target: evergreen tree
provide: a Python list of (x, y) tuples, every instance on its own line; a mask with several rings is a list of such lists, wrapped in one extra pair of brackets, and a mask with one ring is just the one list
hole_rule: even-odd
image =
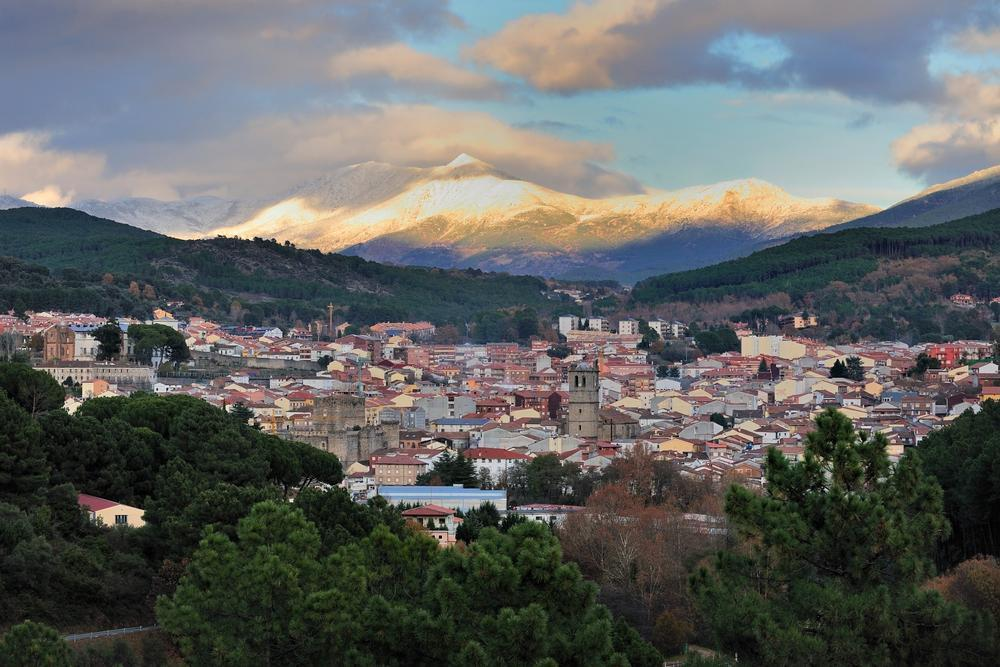
[(112, 360), (120, 355), (122, 344), (122, 331), (117, 321), (111, 320), (94, 331), (93, 336), (98, 342), (98, 348), (96, 356), (97, 360), (102, 361)]
[(763, 496), (734, 485), (726, 496), (726, 514), (745, 541), (742, 550), (719, 554), (711, 571), (703, 569), (691, 580), (702, 610), (720, 647), (753, 664), (802, 665), (980, 664), (991, 659), (993, 631), (984, 619), (920, 586), (933, 571), (930, 554), (938, 540), (948, 534), (940, 486), (922, 473), (916, 459), (906, 454), (896, 466), (889, 463), (884, 436), (861, 440), (846, 417), (831, 409), (817, 417), (817, 430), (807, 436), (804, 460), (793, 464), (774, 448), (767, 453), (767, 484)]
[(471, 460), (464, 457), (461, 453), (455, 454), (449, 450), (443, 453), (435, 462), (431, 470), (418, 476), (417, 483), (421, 485), (440, 485), (449, 486), (460, 484), (467, 488), (476, 488), (478, 480), (477, 472), (474, 464)]
[(66, 643), (55, 630), (43, 624), (27, 621), (9, 629), (0, 639), (0, 667), (69, 667), (74, 664), (70, 650)]
[(39, 427), (24, 410), (0, 390), (0, 502), (5, 502), (31, 510), (39, 501), (48, 483), (49, 466), (40, 442), (41, 433)]
[(147, 325), (133, 324), (128, 327), (128, 335), (134, 342), (134, 354), (136, 358), (148, 364), (155, 361), (161, 363), (168, 362), (178, 363), (190, 359), (190, 354), (183, 334), (166, 325), (158, 324)]
[(250, 425), (257, 426), (254, 411), (241, 402), (235, 402), (230, 408), (229, 413), (240, 425)]
[(0, 363), (0, 388), (12, 399), (31, 415), (35, 415), (62, 407), (65, 399), (65, 390), (53, 377), (46, 373), (36, 371), (25, 364), (15, 363)]
[(845, 370), (845, 377), (854, 381), (860, 381), (864, 380), (865, 371), (861, 359), (856, 356), (851, 356), (846, 359)]
[(847, 378), (847, 369), (846, 365), (843, 361), (839, 360), (835, 360), (830, 370), (830, 378)]
[(302, 661), (296, 657), (307, 638), (301, 635), (308, 594), (316, 589), (321, 572), (319, 563), (320, 537), (314, 525), (307, 521), (301, 511), (286, 504), (266, 502), (255, 506), (249, 515), (238, 523), (235, 542), (223, 534), (209, 530), (195, 555), (189, 570), (172, 598), (161, 598), (157, 604), (157, 617), (165, 629), (176, 638), (183, 654), (196, 664), (285, 664)]

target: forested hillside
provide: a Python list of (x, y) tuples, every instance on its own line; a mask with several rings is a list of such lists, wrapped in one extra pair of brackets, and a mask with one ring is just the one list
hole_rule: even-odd
[(708, 319), (738, 317), (749, 311), (790, 312), (805, 309), (817, 315), (833, 336), (848, 334), (886, 338), (934, 339), (942, 336), (975, 337), (989, 335), (989, 310), (955, 310), (946, 301), (954, 293), (966, 293), (986, 301), (1000, 293), (1000, 209), (932, 227), (885, 229), (864, 228), (800, 238), (739, 259), (696, 270), (663, 275), (640, 282), (632, 291), (631, 302), (635, 308), (656, 308)]
[[(388, 319), (429, 319), (437, 323), (465, 324), (481, 313), (513, 308), (545, 309), (560, 302), (545, 299), (546, 283), (536, 278), (484, 273), (476, 270), (446, 270), (390, 266), (348, 256), (301, 250), (266, 240), (243, 240), (220, 238), (190, 241), (177, 240), (68, 209), (21, 208), (0, 212), (0, 255), (17, 258), (28, 264), (5, 262), (0, 269), (17, 274), (16, 289), (0, 290), (0, 308), (58, 308), (80, 303), (85, 294), (92, 297), (90, 309), (102, 314), (116, 314), (145, 306), (147, 312), (158, 297), (184, 301), (189, 311), (224, 318), (234, 316), (247, 323), (289, 323), (321, 316), (330, 301), (342, 309), (339, 316), (361, 325)], [(29, 275), (39, 276), (35, 286)]]

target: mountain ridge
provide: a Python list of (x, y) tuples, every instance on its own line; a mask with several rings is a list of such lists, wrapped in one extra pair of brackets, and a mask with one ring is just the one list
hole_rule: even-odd
[(991, 210), (1000, 206), (1000, 164), (957, 178), (931, 186), (879, 212), (830, 227), (829, 231), (862, 227), (918, 227), (934, 225)]
[[(716, 321), (729, 318), (777, 333), (778, 316), (805, 310), (818, 317), (829, 338), (847, 340), (851, 333), (886, 340), (930, 341), (951, 338), (988, 338), (992, 328), (989, 301), (1000, 294), (995, 290), (1000, 274), (1000, 207), (990, 211), (933, 226), (915, 227), (861, 227), (803, 236), (746, 256), (706, 267), (652, 277), (638, 282), (630, 292), (629, 305), (636, 313), (688, 320)], [(958, 307), (949, 300), (958, 293), (971, 294), (981, 304), (975, 308)]]
[(0, 292), (2, 310), (23, 305), (35, 308), (80, 308), (88, 293), (96, 299), (89, 309), (100, 315), (114, 315), (124, 300), (136, 307), (143, 302), (147, 308), (164, 303), (131, 293), (130, 283), (152, 286), (158, 298), (184, 302), (177, 313), (205, 315), (224, 321), (283, 324), (324, 318), (328, 302), (338, 306), (338, 317), (360, 325), (387, 320), (427, 320), (464, 326), (482, 313), (502, 311), (504, 317), (524, 308), (544, 311), (573, 305), (550, 293), (547, 282), (535, 277), (485, 273), (477, 270), (433, 269), (385, 265), (360, 258), (297, 248), (262, 239), (250, 240), (217, 237), (182, 240), (66, 208), (33, 207), (0, 211), (0, 261), (7, 255), (26, 265), (17, 267), (17, 274), (30, 274), (40, 266), (62, 281), (58, 290), (32, 289), (30, 284)]
[(82, 201), (81, 210), (186, 239), (216, 235), (270, 238), (300, 246), (347, 253), (378, 261), (561, 277), (613, 278), (628, 281), (671, 269), (690, 268), (748, 252), (762, 241), (821, 229), (877, 210), (871, 206), (827, 198), (798, 198), (767, 182), (750, 178), (670, 191), (647, 188), (643, 193), (594, 199), (562, 192), (512, 176), (491, 164), (464, 153), (442, 166), (408, 167), (379, 162), (365, 162), (342, 167), (266, 201), (241, 203), (234, 200), (207, 199), (161, 203), (159, 219), (151, 200), (131, 200), (123, 204)]

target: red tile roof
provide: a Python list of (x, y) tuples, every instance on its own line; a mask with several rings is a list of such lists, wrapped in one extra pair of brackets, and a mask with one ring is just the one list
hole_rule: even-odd
[(78, 504), (86, 508), (91, 511), (98, 511), (110, 508), (121, 504), (122, 503), (82, 493), (78, 495)]
[(455, 513), (453, 510), (437, 505), (430, 504), (406, 510), (402, 512), (402, 516), (429, 516), (436, 517), (453, 515)]

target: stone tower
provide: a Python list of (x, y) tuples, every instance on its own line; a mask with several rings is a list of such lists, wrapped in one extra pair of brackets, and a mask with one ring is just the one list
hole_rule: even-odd
[(600, 402), (599, 373), (592, 365), (581, 363), (568, 372), (569, 396), (566, 430), (567, 435), (580, 438), (597, 438), (599, 431), (599, 416)]

